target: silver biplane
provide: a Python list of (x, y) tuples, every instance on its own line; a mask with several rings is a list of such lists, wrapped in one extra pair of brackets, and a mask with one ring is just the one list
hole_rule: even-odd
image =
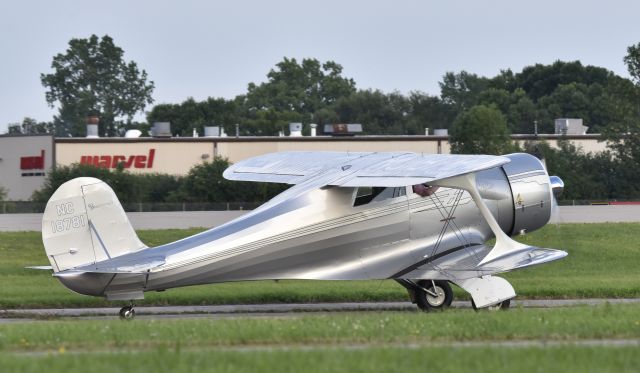
[[(224, 172), (224, 177), (231, 180), (284, 183), (294, 185), (256, 209), (228, 223), (175, 242), (149, 248), (138, 238), (116, 196), (108, 185), (95, 178), (76, 178), (61, 185), (48, 202), (42, 222), (43, 243), (55, 277), (70, 289), (81, 294), (105, 297), (109, 300), (131, 302), (119, 312), (122, 318), (134, 318), (133, 300), (142, 299), (145, 292), (193, 285), (234, 281), (280, 279), (338, 280), (393, 279), (406, 288), (412, 302), (427, 311), (447, 307), (453, 298), (450, 282), (470, 293), (475, 308), (506, 308), (516, 293), (508, 282), (495, 274), (556, 260), (568, 255), (564, 251), (530, 246), (516, 242), (510, 236), (541, 228), (550, 220), (555, 193), (562, 191), (563, 183), (558, 177), (548, 175), (542, 163), (529, 154), (512, 154), (504, 156), (474, 155), (442, 155), (407, 153), (280, 152), (255, 157), (234, 164)], [(495, 244), (488, 246), (487, 241), (495, 237)]]

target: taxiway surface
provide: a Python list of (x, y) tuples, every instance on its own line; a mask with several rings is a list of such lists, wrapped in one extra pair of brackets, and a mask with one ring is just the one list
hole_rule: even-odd
[[(356, 312), (370, 312), (391, 311), (418, 312), (417, 307), (409, 302), (366, 302), (362, 303), (265, 304), (243, 305), (182, 306), (171, 306), (153, 307), (143, 306), (135, 307), (136, 313), (136, 318), (189, 318), (256, 317), (293, 317), (311, 313)], [(100, 319), (117, 317), (119, 308), (104, 307), (106, 308), (30, 309), (9, 309), (0, 311), (0, 324), (9, 323), (62, 318)], [(539, 308), (549, 308), (598, 305), (607, 303), (616, 304), (625, 304), (640, 303), (640, 298), (622, 299), (594, 299), (575, 299), (513, 300), (510, 307)], [(470, 301), (453, 301), (451, 308), (471, 308)]]

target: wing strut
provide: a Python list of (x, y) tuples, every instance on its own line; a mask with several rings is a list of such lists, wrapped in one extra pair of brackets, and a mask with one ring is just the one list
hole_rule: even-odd
[(474, 172), (436, 181), (429, 184), (466, 190), (471, 196), (485, 219), (489, 225), (496, 238), (496, 243), (492, 249), (481, 261), (478, 266), (491, 262), (507, 255), (513, 254), (519, 251), (531, 250), (531, 246), (525, 245), (515, 241), (503, 232), (496, 220), (480, 195), (476, 185), (476, 177)]

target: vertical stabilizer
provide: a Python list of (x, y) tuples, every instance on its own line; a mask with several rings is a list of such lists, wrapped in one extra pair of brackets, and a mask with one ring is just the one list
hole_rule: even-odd
[(52, 196), (48, 202), (44, 213), (42, 225), (42, 237), (47, 255), (55, 272), (91, 264), (147, 248), (138, 238), (114, 192), (107, 184), (96, 178), (83, 177), (71, 180), (60, 186)]

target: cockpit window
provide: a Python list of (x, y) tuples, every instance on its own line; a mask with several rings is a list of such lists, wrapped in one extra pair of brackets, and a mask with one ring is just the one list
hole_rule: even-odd
[(397, 188), (393, 187), (392, 188), (378, 187), (359, 187), (356, 193), (356, 197), (354, 203), (354, 207), (363, 205), (367, 204), (371, 202), (377, 202), (382, 201), (388, 199), (404, 196), (406, 192), (404, 187)]

